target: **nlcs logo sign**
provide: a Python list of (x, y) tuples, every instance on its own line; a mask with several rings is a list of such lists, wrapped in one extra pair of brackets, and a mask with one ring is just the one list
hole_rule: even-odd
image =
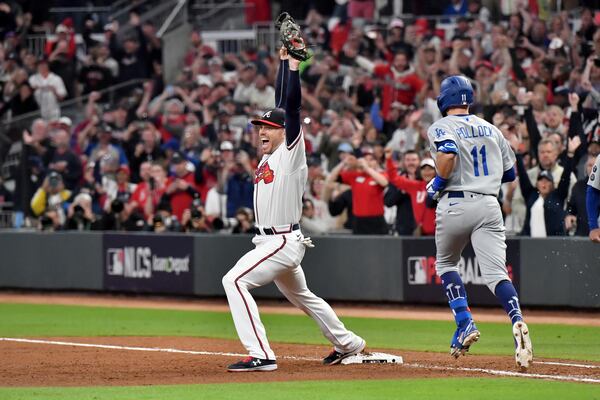
[[(441, 280), (437, 275), (435, 267), (436, 259), (432, 256), (415, 256), (407, 258), (407, 280), (410, 285), (418, 285), (441, 284)], [(479, 264), (476, 257), (472, 256), (470, 257), (461, 257), (458, 266), (459, 273), (462, 279), (465, 284), (484, 285), (486, 284), (481, 272)], [(513, 279), (513, 273), (512, 266), (508, 264), (507, 268), (510, 279)]]
[(436, 274), (435, 265), (435, 257), (431, 256), (421, 256), (417, 257), (409, 257), (407, 261), (408, 269), (408, 283), (411, 285), (423, 285), (441, 283)]

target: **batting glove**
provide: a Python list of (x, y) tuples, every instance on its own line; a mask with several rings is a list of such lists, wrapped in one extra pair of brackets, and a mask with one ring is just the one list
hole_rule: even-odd
[(301, 243), (308, 248), (314, 248), (315, 246), (310, 237), (303, 237), (302, 240), (300, 240)]
[(440, 177), (441, 176), (437, 176), (429, 182), (426, 187), (427, 193), (428, 198), (435, 201), (440, 198), (443, 190), (446, 187), (448, 180)]

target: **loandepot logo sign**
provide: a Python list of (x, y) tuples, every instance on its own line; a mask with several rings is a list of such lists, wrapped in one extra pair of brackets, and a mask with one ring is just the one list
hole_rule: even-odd
[[(409, 285), (418, 285), (441, 284), (441, 280), (437, 276), (435, 268), (435, 257), (431, 256), (418, 256), (416, 257), (408, 257), (407, 263), (408, 267), (408, 281)], [(460, 276), (465, 284), (485, 285), (476, 257), (461, 257), (458, 266)]]
[(150, 279), (155, 272), (179, 275), (181, 273), (186, 273), (190, 271), (190, 256), (180, 257), (162, 257), (152, 254), (151, 247), (139, 247), (131, 246), (120, 248), (111, 248), (107, 249), (107, 271), (108, 275), (119, 276), (129, 278)]

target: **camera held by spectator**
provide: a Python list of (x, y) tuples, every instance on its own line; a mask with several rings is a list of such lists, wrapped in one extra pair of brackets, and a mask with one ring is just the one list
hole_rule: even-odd
[(152, 218), (151, 223), (150, 230), (157, 233), (168, 232), (180, 232), (182, 229), (181, 225), (177, 219), (172, 213), (172, 210), (169, 202), (162, 199), (159, 203), (156, 210), (156, 214)]
[[(210, 223), (203, 208), (201, 200), (197, 197), (193, 201), (192, 206), (184, 211), (182, 218), (182, 224), (185, 232), (195, 232), (208, 233), (212, 231), (212, 228)], [(223, 229), (223, 223), (221, 220), (219, 224), (219, 229)]]
[(235, 217), (236, 221), (237, 221), (237, 225), (233, 228), (232, 233), (237, 234), (244, 234), (253, 233), (255, 229), (254, 224), (254, 218), (253, 213), (251, 209), (244, 207), (242, 207), (237, 210)]

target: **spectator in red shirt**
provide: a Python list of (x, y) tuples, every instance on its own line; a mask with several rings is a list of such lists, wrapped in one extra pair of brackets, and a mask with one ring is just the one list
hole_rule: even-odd
[(424, 158), (420, 163), (420, 169), (421, 179), (414, 179), (398, 174), (396, 166), (391, 157), (391, 149), (386, 152), (386, 172), (389, 178), (390, 183), (409, 194), (416, 224), (415, 235), (433, 236), (435, 233), (435, 216), (436, 208), (433, 202), (428, 201), (426, 186), (429, 181), (435, 177), (435, 164), (433, 160), (429, 158)]
[(384, 218), (384, 191), (388, 183), (388, 179), (381, 169), (371, 149), (363, 150), (363, 157), (358, 159), (352, 155), (347, 156), (341, 163), (332, 170), (331, 174), (335, 177), (339, 174), (342, 182), (351, 186), (352, 196), (352, 210), (354, 217), (353, 234), (388, 234), (388, 229), (387, 224)]
[[(382, 86), (382, 113), (384, 118), (387, 118), (393, 103), (397, 102), (407, 106), (414, 105), (417, 96), (425, 86), (425, 82), (419, 78), (415, 71), (409, 63), (409, 58), (405, 51), (399, 51), (394, 55), (391, 63), (375, 63), (363, 56), (357, 56), (356, 61), (359, 66), (371, 73), (383, 81)], [(391, 53), (387, 52), (386, 56), (387, 60), (391, 57)]]
[(167, 174), (164, 168), (161, 164), (155, 162), (153, 165), (148, 162), (141, 163), (139, 175), (142, 181), (137, 185), (136, 189), (131, 196), (127, 209), (131, 212), (138, 210), (142, 211), (146, 221), (151, 221), (155, 210), (166, 189)]
[(177, 152), (172, 157), (171, 163), (174, 168), (174, 176), (169, 177), (165, 194), (169, 198), (173, 214), (180, 222), (185, 210), (191, 207), (192, 203), (195, 198), (200, 196), (196, 186), (194, 173), (188, 169), (188, 161), (181, 154)]

